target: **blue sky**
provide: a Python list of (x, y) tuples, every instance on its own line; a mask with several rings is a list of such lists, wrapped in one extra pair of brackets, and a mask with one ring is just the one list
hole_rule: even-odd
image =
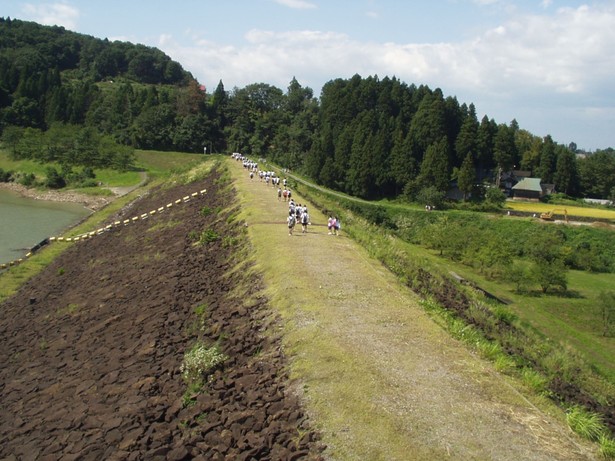
[(212, 92), (221, 79), (227, 90), (259, 82), (275, 85), (285, 91), (292, 77), (318, 94), (328, 80), (362, 75), (395, 76), (406, 83), (441, 88), (445, 96), (455, 96), (460, 103), (474, 103), (480, 120), (485, 114), (499, 123), (509, 123), (514, 117), (520, 126), (538, 136), (551, 135), (557, 143), (576, 142), (579, 147), (590, 150), (615, 147), (615, 0), (580, 1), (568, 0), (509, 1), (505, 0), (204, 0), (122, 0), (93, 1), (89, 0), (35, 1), (1, 0), (0, 16), (60, 25), (74, 31), (112, 40), (125, 40), (157, 47), (179, 62)]

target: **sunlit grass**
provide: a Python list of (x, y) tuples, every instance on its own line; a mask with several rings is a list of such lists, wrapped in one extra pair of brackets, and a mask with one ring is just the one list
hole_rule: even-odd
[(173, 173), (185, 172), (205, 161), (209, 162), (213, 158), (218, 156), (205, 156), (202, 154), (196, 154), (175, 152), (151, 151), (137, 150), (135, 152), (137, 168), (147, 171), (151, 176), (167, 176)]
[(600, 446), (600, 451), (602, 455), (606, 459), (615, 459), (615, 439), (614, 439), (604, 434), (600, 436), (599, 442)]
[(556, 210), (557, 219), (564, 219), (564, 215), (562, 210), (566, 210), (569, 217), (574, 217), (573, 216), (615, 220), (615, 210), (609, 210), (602, 208), (585, 207), (577, 206), (551, 204), (539, 202), (526, 202), (510, 200), (506, 202), (506, 209), (540, 214), (541, 213)]
[(578, 406), (571, 407), (566, 415), (566, 419), (572, 430), (583, 438), (594, 441), (598, 441), (605, 433), (605, 428), (603, 420), (601, 416), (595, 413), (589, 412)]
[(24, 173), (33, 174), (39, 179), (41, 179), (46, 176), (46, 169), (48, 165), (30, 160), (22, 160), (16, 161), (10, 159), (6, 149), (0, 149), (0, 168), (6, 171), (12, 171), (16, 172), (19, 171)]

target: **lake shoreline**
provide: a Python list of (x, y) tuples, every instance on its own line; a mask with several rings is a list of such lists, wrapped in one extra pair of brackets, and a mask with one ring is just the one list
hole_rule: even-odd
[(0, 189), (11, 191), (20, 195), (20, 196), (39, 200), (59, 202), (81, 203), (84, 207), (94, 211), (98, 211), (113, 201), (114, 197), (108, 197), (93, 196), (69, 190), (68, 191), (48, 190), (39, 190), (34, 188), (30, 188), (13, 182), (0, 182)]

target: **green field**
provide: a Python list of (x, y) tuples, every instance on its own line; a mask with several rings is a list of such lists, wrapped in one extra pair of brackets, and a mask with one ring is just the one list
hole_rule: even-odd
[[(202, 154), (192, 154), (177, 152), (147, 151), (135, 150), (135, 167), (131, 170), (122, 172), (111, 169), (95, 169), (96, 180), (103, 187), (130, 187), (141, 183), (143, 171), (150, 178), (166, 177), (174, 173), (186, 171), (206, 159)], [(5, 150), (0, 149), (0, 168), (6, 171), (22, 172), (35, 175), (38, 181), (43, 180), (46, 175), (47, 166), (53, 166), (60, 170), (61, 166), (57, 164), (44, 164), (30, 160), (21, 160), (17, 161), (11, 160)], [(96, 195), (100, 195), (100, 188), (81, 188), (80, 192)]]
[(425, 257), (438, 261), (465, 278), (473, 281), (483, 288), (501, 298), (511, 302), (506, 307), (519, 317), (520, 321), (538, 332), (547, 340), (579, 352), (591, 367), (595, 367), (599, 373), (615, 385), (615, 338), (603, 336), (601, 314), (598, 296), (600, 292), (612, 290), (615, 285), (615, 273), (595, 274), (579, 271), (568, 271), (568, 297), (555, 294), (539, 295), (535, 293), (527, 294), (516, 293), (513, 286), (498, 282), (488, 280), (467, 266), (449, 261), (442, 261), (432, 252), (418, 248), (416, 252), (418, 257)]

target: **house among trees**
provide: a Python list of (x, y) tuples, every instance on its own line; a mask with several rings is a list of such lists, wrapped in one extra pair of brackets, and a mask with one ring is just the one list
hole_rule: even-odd
[(520, 200), (538, 200), (544, 196), (554, 192), (554, 186), (547, 184), (541, 184), (541, 178), (537, 178), (525, 177), (512, 187), (513, 198)]
[(531, 176), (531, 171), (515, 170), (510, 171), (501, 171), (499, 174), (499, 178), (496, 178), (496, 183), (505, 194), (508, 198), (513, 196), (513, 192), (512, 188), (523, 179)]

